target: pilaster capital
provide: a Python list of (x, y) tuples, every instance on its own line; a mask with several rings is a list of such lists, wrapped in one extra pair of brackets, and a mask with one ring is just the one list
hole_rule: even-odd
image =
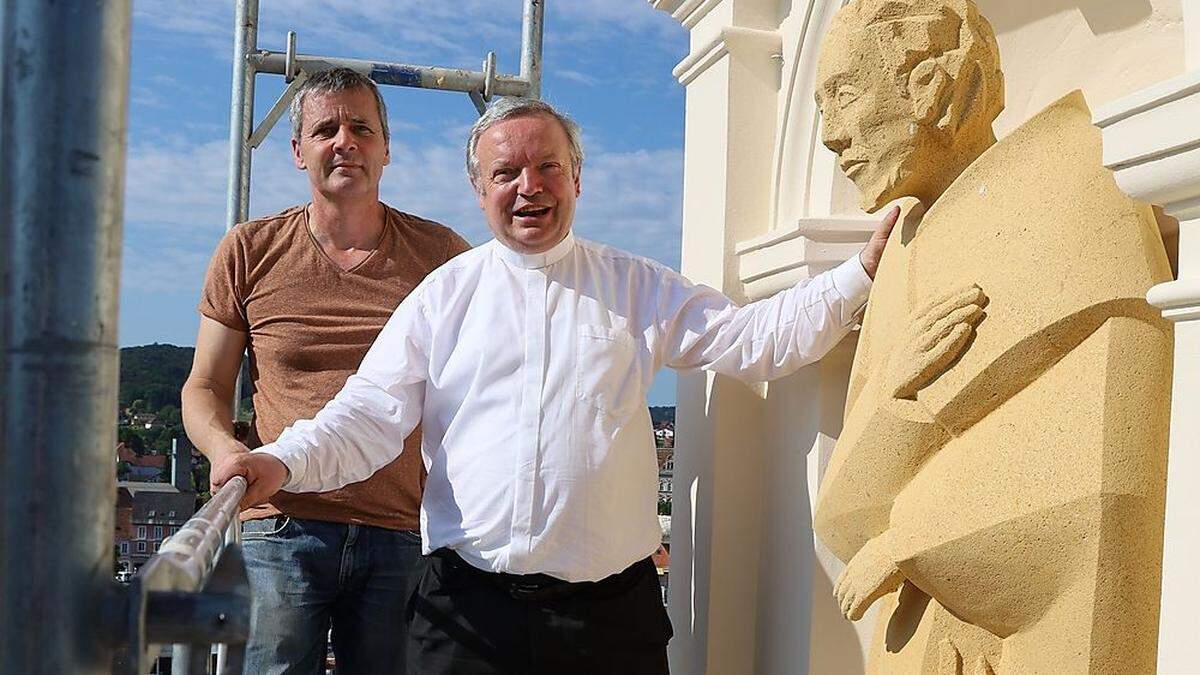
[(750, 301), (768, 297), (805, 279), (837, 266), (859, 252), (878, 224), (876, 220), (868, 217), (823, 217), (801, 219), (795, 228), (784, 231), (774, 231), (739, 243), (734, 251), (738, 262), (739, 278), (743, 285), (746, 299)]
[(1159, 83), (1101, 107), (1095, 113), (1095, 123), (1103, 131), (1104, 165), (1113, 171), (1118, 184), (1127, 194), (1141, 201), (1162, 206), (1166, 213), (1182, 221), (1200, 217), (1200, 123), (1200, 70), (1195, 70)]
[(668, 13), (686, 28), (691, 29), (714, 8), (726, 0), (648, 0), (654, 9)]
[(1152, 305), (1160, 309), (1164, 318), (1174, 322), (1180, 322), (1200, 320), (1200, 279), (1185, 278), (1153, 286), (1147, 293), (1147, 301)]
[(714, 65), (727, 56), (741, 57), (746, 56), (751, 57), (758, 56), (776, 59), (776, 67), (781, 67), (782, 38), (778, 32), (772, 31), (732, 26), (728, 26), (721, 29), (717, 36), (691, 53), (673, 69), (672, 73), (682, 85), (686, 86)]

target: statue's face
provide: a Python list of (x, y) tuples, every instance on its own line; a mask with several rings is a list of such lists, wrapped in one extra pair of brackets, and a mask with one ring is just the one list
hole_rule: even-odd
[(823, 143), (838, 155), (840, 168), (859, 187), (862, 209), (871, 212), (900, 197), (920, 194), (920, 187), (928, 173), (938, 169), (937, 153), (943, 149), (934, 129), (919, 123), (912, 104), (894, 75), (894, 69), (886, 67), (878, 48), (875, 33), (856, 26), (836, 24), (827, 36), (818, 65), (816, 98), (824, 119)]

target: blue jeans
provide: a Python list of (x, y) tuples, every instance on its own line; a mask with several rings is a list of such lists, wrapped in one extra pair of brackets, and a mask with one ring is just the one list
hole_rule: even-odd
[(254, 605), (244, 673), (256, 675), (324, 675), (327, 639), (330, 635), (339, 674), (372, 674), (391, 675), (404, 673), (406, 635), (405, 608), (420, 552), (420, 533), (277, 516), (243, 523), (243, 548)]

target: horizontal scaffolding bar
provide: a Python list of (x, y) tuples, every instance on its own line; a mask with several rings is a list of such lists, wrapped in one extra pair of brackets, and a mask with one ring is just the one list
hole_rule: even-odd
[(141, 569), (138, 576), (151, 580), (150, 589), (157, 591), (197, 591), (203, 588), (214, 568), (224, 545), (225, 531), (236, 516), (238, 504), (245, 492), (246, 484), (244, 477), (235, 476), (215, 494), (211, 500), (160, 547), (159, 551)]
[[(379, 84), (470, 93), (484, 91), (488, 76), (484, 72), (441, 67), (414, 65), (346, 58), (297, 54), (294, 61), (301, 70), (316, 72), (336, 67), (346, 67), (366, 75)], [(528, 96), (537, 91), (529, 81), (515, 75), (496, 74), (488, 88), (493, 95), (508, 96)], [(287, 53), (262, 50), (248, 56), (249, 63), (256, 72), (285, 75), (287, 68)]]
[(250, 631), (251, 602), (249, 596), (238, 593), (222, 593), (210, 592), (201, 594), (169, 591), (150, 593), (147, 600), (146, 615), (146, 641), (152, 644), (204, 644), (206, 652), (209, 645), (219, 643), (244, 643)]

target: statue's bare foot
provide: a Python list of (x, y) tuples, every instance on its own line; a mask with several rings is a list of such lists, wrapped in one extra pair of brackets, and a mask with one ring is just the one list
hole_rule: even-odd
[(850, 620), (858, 621), (876, 600), (897, 589), (904, 580), (891, 555), (887, 540), (882, 535), (870, 541), (853, 557), (835, 583), (834, 593), (843, 614)]

